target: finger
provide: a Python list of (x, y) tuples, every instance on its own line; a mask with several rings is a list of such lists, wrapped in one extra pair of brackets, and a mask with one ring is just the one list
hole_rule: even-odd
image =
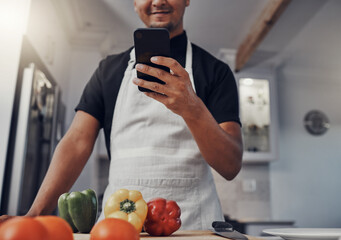
[(144, 94), (149, 97), (152, 98), (157, 101), (161, 102), (161, 103), (165, 104), (165, 102), (167, 98), (167, 96), (165, 95), (154, 92), (145, 92)]
[(148, 75), (155, 77), (165, 82), (166, 83), (168, 83), (170, 79), (173, 75), (161, 69), (153, 67), (143, 64), (137, 64), (136, 67), (137, 71), (141, 72)]
[(142, 79), (136, 78), (134, 78), (133, 81), (133, 83), (141, 87), (151, 90), (160, 94), (166, 94), (167, 90), (164, 86), (164, 85), (159, 83), (147, 81)]
[(159, 56), (156, 56), (151, 58), (151, 62), (156, 64), (159, 65), (165, 66), (171, 69), (175, 76), (185, 76), (186, 73), (187, 75), (187, 71), (183, 68), (179, 62), (172, 58)]

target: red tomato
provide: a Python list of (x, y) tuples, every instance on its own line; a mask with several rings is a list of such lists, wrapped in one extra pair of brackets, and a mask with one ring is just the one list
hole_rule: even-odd
[(6, 221), (10, 219), (15, 217), (16, 216), (14, 216), (4, 215), (0, 216), (0, 228), (2, 224)]
[(69, 224), (63, 219), (59, 217), (55, 216), (39, 216), (34, 218), (42, 224), (43, 224), (46, 229), (47, 229), (49, 236), (49, 240), (73, 240), (73, 232)]
[(47, 230), (41, 223), (33, 218), (29, 217), (15, 217), (15, 218), (8, 220), (2, 224), (1, 223), (0, 232), (0, 239), (3, 240), (49, 240), (49, 238)]
[(125, 220), (114, 218), (107, 218), (97, 223), (93, 228), (90, 233), (90, 240), (139, 240), (140, 238), (139, 234), (136, 230), (134, 226), (132, 224)]

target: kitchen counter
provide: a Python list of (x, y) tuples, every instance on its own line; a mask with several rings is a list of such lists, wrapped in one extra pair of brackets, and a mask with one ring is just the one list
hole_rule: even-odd
[[(176, 232), (170, 236), (166, 237), (157, 237), (151, 236), (146, 233), (141, 233), (141, 239), (145, 239), (162, 240), (166, 239), (169, 240), (177, 240), (181, 239), (186, 240), (217, 240), (228, 239), (217, 235), (209, 231), (178, 231)], [(74, 240), (90, 240), (90, 235), (88, 234), (74, 234)], [(249, 240), (257, 240), (268, 239), (266, 238), (262, 238), (247, 236)]]
[(253, 236), (262, 236), (267, 235), (262, 232), (265, 229), (287, 228), (291, 228), (294, 227), (294, 221), (274, 220), (264, 220), (258, 219), (260, 220), (254, 219), (242, 219), (238, 220), (238, 224), (239, 223), (241, 228), (239, 229), (235, 229), (245, 234), (247, 234)]

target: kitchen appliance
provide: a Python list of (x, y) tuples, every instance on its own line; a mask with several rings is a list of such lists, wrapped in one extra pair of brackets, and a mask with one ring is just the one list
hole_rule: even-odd
[(26, 214), (32, 204), (45, 175), (49, 165), (54, 149), (62, 135), (63, 127), (63, 121), (65, 109), (60, 100), (60, 90), (56, 83), (33, 63), (29, 63), (23, 70), (21, 75), (21, 90), (16, 92), (19, 96), (17, 111), (11, 119), (16, 119), (12, 123), (11, 135), (9, 143), (9, 147), (5, 171), (4, 186), (1, 198), (1, 213), (11, 215), (22, 215)]

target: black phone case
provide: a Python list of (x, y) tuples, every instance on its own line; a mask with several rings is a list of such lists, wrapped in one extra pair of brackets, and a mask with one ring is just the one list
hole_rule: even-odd
[[(136, 59), (136, 63), (140, 63), (144, 64), (161, 69), (168, 72), (170, 71), (169, 68), (151, 63), (150, 58), (154, 56), (161, 56), (170, 57), (170, 42), (169, 33), (167, 29), (161, 28), (140, 28), (134, 31), (134, 37), (135, 53)], [(137, 71), (137, 77), (145, 80), (159, 83), (164, 84), (164, 82), (152, 76)], [(138, 87), (140, 91), (145, 92), (153, 92), (150, 90), (142, 87)]]

